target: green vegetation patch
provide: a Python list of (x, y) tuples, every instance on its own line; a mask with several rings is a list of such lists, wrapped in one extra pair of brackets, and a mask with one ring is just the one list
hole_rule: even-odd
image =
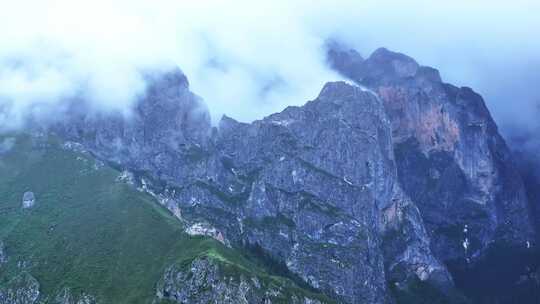
[[(0, 137), (0, 142), (6, 138), (14, 138), (14, 144), (0, 153), (0, 238), (5, 244), (8, 262), (0, 267), (0, 286), (5, 285), (22, 272), (28, 272), (38, 280), (45, 304), (50, 301), (65, 288), (69, 288), (75, 294), (85, 293), (93, 296), (101, 303), (151, 303), (155, 296), (155, 287), (167, 267), (180, 261), (190, 261), (202, 255), (208, 255), (221, 258), (237, 270), (252, 271), (252, 266), (239, 252), (225, 247), (216, 241), (205, 237), (191, 237), (184, 233), (180, 222), (149, 195), (136, 191), (133, 187), (116, 181), (119, 172), (111, 167), (99, 165), (88, 155), (67, 150), (56, 140), (44, 138), (39, 139), (19, 135)], [(22, 209), (22, 197), (27, 190), (35, 193), (35, 205), (27, 209)]]

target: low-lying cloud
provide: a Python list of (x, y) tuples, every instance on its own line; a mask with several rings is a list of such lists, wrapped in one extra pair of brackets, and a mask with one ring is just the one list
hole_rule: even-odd
[(540, 40), (537, 36), (540, 20), (537, 16), (540, 6), (536, 1), (514, 1), (458, 0), (445, 3), (430, 1), (372, 1), (344, 0), (340, 1), (274, 0), (249, 1), (169, 0), (155, 1), (129, 0), (106, 1), (48, 0), (3, 0), (3, 13), (0, 19), (0, 119), (0, 126), (18, 126), (28, 114), (43, 115), (66, 100), (77, 98), (88, 100), (98, 109), (128, 111), (130, 105), (144, 92), (145, 84), (143, 77), (145, 71), (179, 66), (189, 78), (193, 91), (204, 98), (215, 121), (224, 113), (242, 121), (249, 121), (280, 110), (288, 105), (298, 105), (315, 97), (325, 82), (341, 78), (326, 66), (324, 44), (328, 38), (334, 38), (354, 47), (366, 56), (380, 45), (411, 55), (421, 63), (439, 68), (444, 79), (455, 84), (471, 86), (484, 95), (496, 119), (504, 126), (529, 127), (536, 124), (535, 114), (540, 98), (540, 57)]

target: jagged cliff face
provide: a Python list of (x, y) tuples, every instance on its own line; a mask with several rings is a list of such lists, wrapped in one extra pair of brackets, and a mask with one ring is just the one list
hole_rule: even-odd
[[(400, 183), (405, 191), (419, 207), (431, 240), (431, 247), (436, 256), (445, 262), (470, 263), (483, 259), (493, 247), (499, 250), (510, 250), (517, 255), (534, 246), (534, 233), (525, 190), (510, 153), (481, 97), (469, 88), (459, 88), (442, 82), (437, 70), (419, 65), (409, 57), (383, 49), (376, 50), (366, 61), (353, 52), (334, 49), (329, 52), (330, 63), (344, 75), (374, 91), (380, 98), (392, 123), (392, 132)], [(499, 260), (491, 266), (498, 267)]]
[[(100, 114), (87, 115), (82, 111), (68, 112), (71, 119), (52, 128), (66, 140), (77, 142), (102, 159), (115, 163), (134, 174), (126, 174), (143, 190), (153, 195), (187, 226), (187, 233), (209, 235), (229, 246), (261, 249), (291, 274), (333, 298), (345, 303), (392, 303), (390, 288), (404, 291), (411, 282), (428, 283), (444, 293), (453, 289), (453, 280), (445, 265), (452, 265), (453, 274), (460, 275), (484, 256), (495, 243), (504, 247), (525, 249), (534, 245), (525, 192), (505, 145), (480, 96), (471, 90), (442, 83), (437, 70), (420, 66), (409, 57), (381, 49), (365, 60), (353, 51), (334, 50), (329, 54), (334, 66), (359, 85), (338, 82), (327, 84), (316, 99), (301, 107), (293, 107), (250, 124), (240, 123), (226, 117), (213, 129), (203, 103), (189, 89), (186, 78), (178, 71), (153, 79), (147, 95), (138, 103), (129, 117)], [(178, 294), (178, 300), (189, 295), (190, 289), (171, 282), (160, 294)], [(182, 277), (182, 272), (170, 272), (164, 276)], [(240, 290), (242, 281), (228, 286)], [(227, 283), (212, 282), (214, 286), (228, 287)], [(211, 294), (204, 297), (214, 299), (221, 295)]]
[(359, 88), (342, 83), (330, 83), (325, 86), (318, 98), (302, 107), (291, 107), (282, 112), (251, 124), (240, 124), (226, 118), (222, 121), (216, 149), (229, 159), (233, 176), (254, 176), (252, 180), (242, 186), (248, 191), (238, 219), (244, 228), (240, 232), (249, 243), (256, 243), (286, 262), (288, 268), (312, 285), (351, 303), (366, 301), (376, 303), (385, 301), (385, 263), (382, 237), (398, 227), (407, 226), (410, 230), (410, 237), (404, 245), (388, 237), (388, 269), (391, 273), (400, 266), (426, 280), (435, 272), (444, 280), (448, 279), (444, 271), (430, 253), (422, 223), (415, 227), (408, 220), (416, 215), (416, 209), (402, 193), (397, 181), (389, 124), (381, 104), (374, 95)]
[(115, 113), (111, 114), (93, 113), (81, 102), (76, 102), (66, 112), (67, 121), (60, 122), (55, 127), (65, 138), (77, 140), (84, 144), (85, 148), (90, 150), (103, 159), (120, 164), (133, 169), (150, 172), (159, 178), (165, 180), (192, 180), (198, 173), (189, 171), (198, 169), (192, 167), (198, 164), (195, 160), (203, 153), (203, 148), (206, 144), (211, 127), (209, 114), (199, 97), (189, 91), (187, 78), (179, 71), (163, 74), (165, 75), (147, 77), (150, 84), (145, 98), (134, 107), (130, 113)]
[[(234, 219), (243, 227), (240, 233), (248, 243), (256, 243), (286, 262), (289, 269), (300, 276), (311, 285), (350, 302), (362, 300), (380, 302), (384, 301), (384, 273), (382, 256), (379, 249), (378, 222), (379, 210), (389, 204), (393, 181), (382, 177), (392, 172), (391, 149), (387, 124), (382, 107), (373, 96), (356, 88), (339, 83), (326, 85), (318, 99), (301, 108), (291, 108), (250, 125), (237, 123), (228, 119), (222, 121), (216, 143), (221, 159), (227, 159), (229, 170), (217, 170), (215, 177), (217, 188), (227, 193), (227, 184), (238, 184), (238, 195), (245, 194), (245, 200), (237, 200), (237, 210), (230, 209)], [(242, 176), (252, 176), (243, 182)], [(186, 193), (185, 201), (193, 193)]]

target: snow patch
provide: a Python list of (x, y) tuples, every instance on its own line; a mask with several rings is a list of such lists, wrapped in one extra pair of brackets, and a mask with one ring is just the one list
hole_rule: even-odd
[(466, 252), (468, 250), (470, 243), (468, 239), (469, 238), (465, 238), (462, 244), (462, 245)]

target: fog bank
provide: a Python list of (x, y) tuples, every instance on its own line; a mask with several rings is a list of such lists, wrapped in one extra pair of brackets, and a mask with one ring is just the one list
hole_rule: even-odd
[(237, 1), (140, 1), (21, 0), (17, 1), (1, 0), (3, 9), (0, 27), (0, 126), (18, 126), (29, 113), (47, 113), (62, 102), (77, 97), (87, 100), (98, 109), (126, 111), (145, 90), (144, 72), (179, 66), (189, 78), (193, 91), (204, 98), (215, 120), (226, 114), (242, 121), (250, 121), (279, 110), (288, 105), (299, 105), (316, 96), (324, 83), (341, 78), (326, 66), (324, 44), (327, 39), (334, 38), (354, 47), (365, 57), (381, 46), (410, 55), (420, 63), (438, 68), (444, 80), (462, 86), (471, 86), (483, 95), (496, 120), (505, 130), (538, 128), (537, 109), (540, 102), (540, 40), (538, 36), (540, 3), (536, 1), (450, 1), (446, 3), (430, 1), (361, 1), (353, 0), (331, 1), (283, 0)]

